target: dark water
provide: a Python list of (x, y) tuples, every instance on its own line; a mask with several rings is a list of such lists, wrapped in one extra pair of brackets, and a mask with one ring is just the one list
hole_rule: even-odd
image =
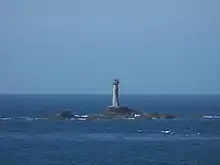
[[(169, 113), (177, 115), (178, 119), (168, 120), (116, 120), (94, 121), (53, 121), (41, 120), (41, 117), (54, 114), (63, 109), (71, 109), (74, 113), (79, 114), (97, 113), (102, 111), (111, 101), (110, 95), (6, 95), (0, 95), (0, 165), (42, 165), (46, 164), (57, 165), (84, 165), (107, 165), (109, 164), (120, 165), (124, 164), (129, 165), (166, 165), (170, 164), (175, 165), (220, 165), (220, 96), (193, 96), (187, 95), (183, 96), (155, 95), (127, 95), (121, 96), (121, 103), (138, 110), (148, 112)], [(31, 119), (36, 116), (35, 120)], [(200, 117), (204, 115), (208, 117)]]

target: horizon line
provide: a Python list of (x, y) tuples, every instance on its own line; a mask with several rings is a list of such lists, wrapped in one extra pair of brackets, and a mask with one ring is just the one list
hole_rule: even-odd
[[(0, 93), (0, 95), (112, 95), (112, 93), (70, 93), (48, 92), (42, 93), (44, 92), (40, 92), (38, 93), (34, 92), (32, 93)], [(220, 95), (220, 93), (120, 93), (120, 95)]]

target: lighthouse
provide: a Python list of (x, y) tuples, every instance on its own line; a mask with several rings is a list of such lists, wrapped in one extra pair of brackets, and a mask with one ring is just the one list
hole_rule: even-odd
[(119, 80), (117, 79), (116, 78), (113, 82), (113, 86), (112, 89), (113, 87), (112, 92), (112, 107), (119, 107)]
[(118, 79), (114, 79), (113, 83), (112, 84), (112, 104), (109, 106), (107, 108), (103, 113), (104, 116), (106, 117), (115, 118), (113, 117), (118, 118), (125, 118), (134, 117), (136, 113), (137, 114), (139, 113), (137, 112), (136, 111), (125, 106), (121, 106), (119, 103), (119, 81)]

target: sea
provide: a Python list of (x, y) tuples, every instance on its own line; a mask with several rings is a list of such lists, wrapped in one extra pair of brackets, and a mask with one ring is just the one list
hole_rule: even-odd
[(103, 111), (107, 106), (111, 104), (111, 95), (91, 95), (53, 94), (22, 95), (2, 94), (0, 97), (0, 165), (220, 165), (220, 95), (120, 95), (120, 104), (142, 112), (153, 113), (171, 114), (177, 117), (174, 119), (135, 119), (130, 120), (126, 119), (116, 120), (84, 120), (56, 121), (46, 120), (45, 117), (57, 114), (65, 110), (70, 110), (75, 114), (82, 115), (97, 114)]

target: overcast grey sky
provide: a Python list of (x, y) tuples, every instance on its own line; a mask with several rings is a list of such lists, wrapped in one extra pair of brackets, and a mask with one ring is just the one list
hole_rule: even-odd
[(186, 93), (220, 93), (220, 0), (215, 0), (90, 0), (0, 0), (0, 93), (111, 93), (111, 80), (116, 77), (121, 80), (121, 93), (139, 93), (143, 94), (162, 93), (173, 93), (177, 94)]

